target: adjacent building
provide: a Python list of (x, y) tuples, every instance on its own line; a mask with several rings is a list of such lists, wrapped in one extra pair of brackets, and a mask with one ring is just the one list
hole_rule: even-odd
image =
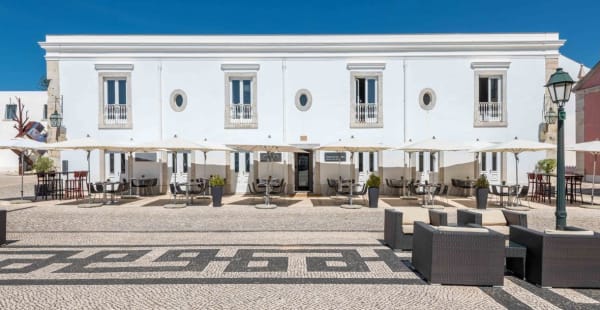
[[(208, 167), (204, 170), (202, 153), (180, 153), (176, 168), (171, 154), (136, 154), (134, 176), (129, 174), (126, 154), (97, 152), (92, 155), (92, 179), (119, 179), (144, 176), (160, 178), (163, 188), (171, 179), (191, 175), (195, 177), (218, 173), (226, 177), (230, 192), (246, 192), (248, 183), (259, 176), (270, 175), (286, 178), (289, 191), (325, 192), (327, 178), (349, 177), (350, 157), (313, 150), (317, 146), (352, 137), (395, 145), (435, 137), (445, 140), (502, 142), (515, 137), (532, 140), (550, 140), (542, 115), (547, 104), (544, 85), (556, 68), (565, 65), (572, 77), (578, 76), (570, 67), (580, 67), (558, 51), (564, 43), (557, 33), (522, 33), (514, 34), (350, 35), (180, 36), (123, 35), (108, 36), (49, 35), (40, 45), (46, 52), (49, 106), (54, 107), (61, 97), (65, 138), (91, 136), (99, 139), (149, 141), (177, 135), (186, 139), (231, 144), (287, 143), (306, 149), (307, 153), (283, 154), (272, 164), (265, 163), (258, 153), (217, 152), (208, 154)], [(450, 182), (451, 178), (473, 177), (474, 163), (495, 182), (515, 180), (513, 156), (493, 153), (475, 155), (467, 152), (418, 153), (410, 158), (398, 150), (376, 153), (362, 153), (355, 156), (353, 165), (361, 181), (372, 171), (386, 179), (409, 175), (405, 167), (411, 167), (416, 178)], [(61, 163), (71, 170), (86, 168), (85, 155), (77, 152), (62, 152)], [(522, 154), (520, 161), (520, 181), (546, 153)], [(574, 107), (568, 110), (567, 126), (575, 127)]]
[[(573, 89), (576, 95), (577, 101), (576, 105), (577, 109), (577, 124), (576, 139), (578, 143), (592, 141), (600, 139), (600, 61), (584, 76), (579, 81)], [(593, 164), (594, 156), (591, 154), (578, 153), (577, 160), (578, 173), (584, 174), (589, 182), (592, 180), (593, 170)]]

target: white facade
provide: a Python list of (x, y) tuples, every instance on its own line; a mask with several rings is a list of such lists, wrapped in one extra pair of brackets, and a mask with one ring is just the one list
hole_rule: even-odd
[[(410, 139), (417, 141), (435, 136), (443, 140), (504, 142), (517, 136), (521, 139), (537, 140), (541, 121), (547, 72), (553, 72), (560, 59), (559, 49), (564, 43), (556, 33), (528, 34), (374, 35), (322, 36), (49, 36), (40, 44), (45, 50), (49, 71), (53, 74), (49, 96), (64, 96), (64, 123), (70, 139), (87, 135), (100, 139), (149, 141), (176, 135), (187, 139), (232, 144), (267, 143), (286, 143), (308, 148), (351, 137), (399, 146)], [(239, 173), (235, 172), (235, 154), (208, 153), (208, 174), (217, 173), (227, 176), (232, 190), (245, 191), (248, 178), (269, 175), (284, 177), (293, 189), (296, 167), (294, 154), (283, 155), (283, 162), (269, 166), (263, 163), (256, 167), (257, 154), (250, 154), (250, 167), (245, 168), (245, 154), (239, 154)], [(311, 160), (313, 192), (324, 191), (327, 177), (350, 176), (348, 162), (342, 164), (325, 162), (323, 152), (314, 152)], [(473, 177), (473, 154), (465, 152), (447, 152), (437, 159), (445, 172), (442, 177), (447, 184), (451, 178)], [(405, 156), (401, 151), (387, 151), (373, 156), (373, 168), (386, 178), (400, 178)], [(515, 181), (514, 160), (512, 156), (497, 155), (497, 180)], [(524, 153), (520, 158), (520, 182), (526, 182), (525, 175), (545, 153)], [(136, 175), (156, 176), (164, 180), (167, 169), (159, 163), (136, 165)], [(63, 152), (62, 159), (69, 161), (69, 170), (85, 168), (85, 156), (78, 152)], [(92, 178), (107, 178), (107, 165), (100, 162), (98, 151), (92, 154)], [(198, 166), (194, 175), (202, 176), (202, 153), (189, 156)], [(303, 106), (296, 102), (304, 92), (310, 102)], [(429, 93), (430, 105), (421, 104), (425, 93)], [(369, 154), (363, 156), (365, 172), (369, 165)], [(181, 107), (174, 103), (178, 93), (182, 96)], [(429, 167), (425, 154), (423, 163), (425, 175)], [(482, 111), (481, 97), (490, 98)], [(418, 165), (418, 156), (412, 156), (412, 166)], [(159, 161), (167, 162), (165, 154), (159, 154)], [(366, 103), (356, 105), (357, 96)], [(250, 93), (244, 93), (244, 86), (250, 86)], [(485, 90), (478, 84), (486, 82)]]
[[(44, 111), (47, 100), (47, 92), (43, 91), (4, 91), (0, 93), (0, 138), (1, 140), (14, 138), (17, 134), (17, 130), (13, 127), (16, 123), (11, 119), (12, 111), (17, 108), (17, 98), (20, 98), (23, 105), (25, 106), (24, 111), (28, 112), (29, 120), (39, 122), (47, 127), (47, 121), (44, 117)], [(9, 150), (0, 150), (0, 172), (6, 172), (15, 173), (19, 171), (19, 163), (18, 156), (13, 152)]]

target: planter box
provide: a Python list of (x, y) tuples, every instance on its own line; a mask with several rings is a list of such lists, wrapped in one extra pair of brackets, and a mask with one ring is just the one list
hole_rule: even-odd
[(376, 208), (378, 207), (379, 189), (380, 188), (375, 187), (372, 187), (368, 188), (368, 193), (369, 207), (372, 208)]

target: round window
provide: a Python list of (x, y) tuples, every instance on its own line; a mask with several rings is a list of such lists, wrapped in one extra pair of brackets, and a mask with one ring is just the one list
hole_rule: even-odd
[(297, 108), (301, 111), (308, 111), (310, 108), (312, 104), (312, 97), (310, 93), (307, 89), (301, 89), (297, 91), (295, 98), (295, 104)]
[(419, 96), (419, 104), (423, 110), (431, 110), (435, 107), (436, 101), (436, 97), (435, 93), (432, 89), (428, 88), (422, 90)]
[(171, 107), (174, 111), (179, 112), (183, 111), (186, 107), (187, 103), (187, 97), (184, 91), (178, 89), (173, 91), (170, 98), (170, 103)]

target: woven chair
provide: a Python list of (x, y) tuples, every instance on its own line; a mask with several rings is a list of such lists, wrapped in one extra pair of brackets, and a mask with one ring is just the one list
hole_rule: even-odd
[(457, 225), (462, 227), (469, 226), (472, 224), (493, 230), (505, 236), (505, 240), (509, 238), (509, 225), (517, 225), (527, 227), (527, 214), (508, 210), (475, 210), (459, 209), (457, 212)]
[(491, 286), (503, 286), (504, 277), (505, 242), (502, 235), (490, 230), (483, 228), (451, 227), (445, 226), (437, 227), (421, 222), (414, 222), (414, 237), (412, 257), (412, 265), (429, 283), (436, 284)]
[(413, 248), (413, 243), (414, 221), (420, 221), (437, 226), (443, 225), (447, 225), (447, 212), (421, 208), (408, 207), (410, 208), (391, 208), (385, 209), (384, 220), (384, 243), (393, 249), (410, 250)]
[(527, 247), (525, 277), (528, 282), (544, 287), (593, 288), (600, 288), (600, 236), (598, 232), (587, 231), (574, 227), (566, 227), (564, 231), (549, 231), (541, 232), (519, 226), (510, 226), (510, 240)]

